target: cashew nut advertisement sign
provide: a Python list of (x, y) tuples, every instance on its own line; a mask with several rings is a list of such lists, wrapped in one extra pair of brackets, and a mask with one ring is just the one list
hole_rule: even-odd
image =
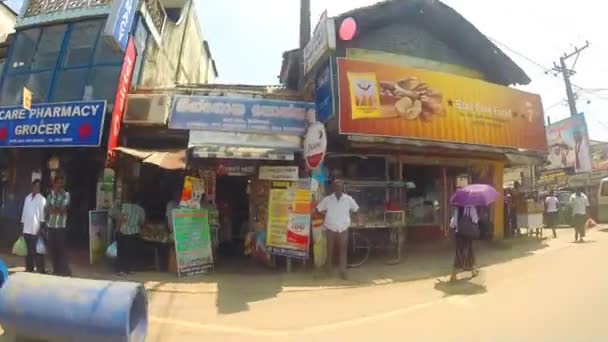
[(541, 98), (537, 95), (482, 81), (450, 74), (378, 63), (340, 58), (338, 63), (340, 110), (340, 134), (361, 135), (439, 141), (524, 149), (541, 152), (547, 152), (547, 144)]

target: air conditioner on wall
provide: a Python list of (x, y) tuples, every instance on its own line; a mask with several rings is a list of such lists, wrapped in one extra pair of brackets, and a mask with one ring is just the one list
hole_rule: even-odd
[(152, 125), (166, 125), (169, 116), (171, 104), (171, 98), (169, 95), (159, 94), (130, 94), (128, 97), (123, 122), (129, 124)]

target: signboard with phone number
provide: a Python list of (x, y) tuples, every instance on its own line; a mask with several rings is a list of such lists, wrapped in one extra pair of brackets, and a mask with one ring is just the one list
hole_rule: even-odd
[(87, 101), (83, 102), (74, 102), (35, 104), (31, 106), (31, 111), (20, 106), (8, 107), (0, 107), (0, 148), (17, 147), (96, 147), (100, 145), (103, 130), (106, 107), (106, 101)]

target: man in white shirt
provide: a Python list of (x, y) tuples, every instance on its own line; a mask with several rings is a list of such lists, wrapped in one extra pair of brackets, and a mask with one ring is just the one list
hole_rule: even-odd
[(42, 236), (42, 231), (45, 225), (45, 215), (46, 199), (40, 193), (40, 180), (34, 180), (32, 183), (32, 192), (25, 197), (21, 221), (23, 225), (23, 235), (27, 246), (26, 267), (26, 272), (34, 272), (34, 265), (39, 273), (46, 273), (45, 266), (44, 256), (36, 252), (36, 246), (38, 238)]
[(556, 231), (557, 222), (558, 216), (558, 206), (559, 200), (555, 195), (553, 191), (550, 191), (549, 196), (545, 200), (546, 221), (546, 225), (552, 229), (553, 233), (553, 238), (557, 238)]
[(326, 266), (330, 272), (333, 266), (334, 251), (337, 249), (339, 257), (339, 271), (341, 279), (346, 279), (348, 238), (348, 229), (351, 225), (351, 214), (358, 211), (359, 207), (353, 198), (342, 191), (344, 187), (343, 182), (336, 179), (333, 183), (333, 193), (322, 200), (317, 206), (316, 211), (325, 213), (324, 227), (326, 228), (327, 240), (327, 257)]
[(573, 225), (575, 229), (575, 241), (579, 241), (579, 235), (580, 237), (580, 242), (584, 242), (583, 238), (585, 237), (585, 226), (587, 219), (587, 209), (590, 205), (587, 197), (584, 193), (583, 194), (581, 189), (577, 189), (577, 191), (571, 196), (569, 201), (572, 209), (572, 219)]

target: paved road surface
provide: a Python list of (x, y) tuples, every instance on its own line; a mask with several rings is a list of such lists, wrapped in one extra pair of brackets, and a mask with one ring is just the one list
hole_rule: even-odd
[[(479, 277), (471, 280), (464, 279), (455, 284), (444, 283), (445, 278), (415, 281), (382, 285), (316, 290), (305, 289), (286, 292), (269, 289), (272, 294), (258, 293), (259, 301), (247, 292), (248, 283), (222, 285), (231, 286), (231, 290), (188, 293), (152, 292), (150, 341), (360, 341), (389, 340), (496, 341), (608, 341), (608, 232), (593, 231), (584, 245), (571, 243), (571, 235), (562, 229), (560, 239), (548, 241), (548, 245), (526, 257), (485, 267)], [(239, 300), (239, 291), (249, 298), (246, 304)]]

